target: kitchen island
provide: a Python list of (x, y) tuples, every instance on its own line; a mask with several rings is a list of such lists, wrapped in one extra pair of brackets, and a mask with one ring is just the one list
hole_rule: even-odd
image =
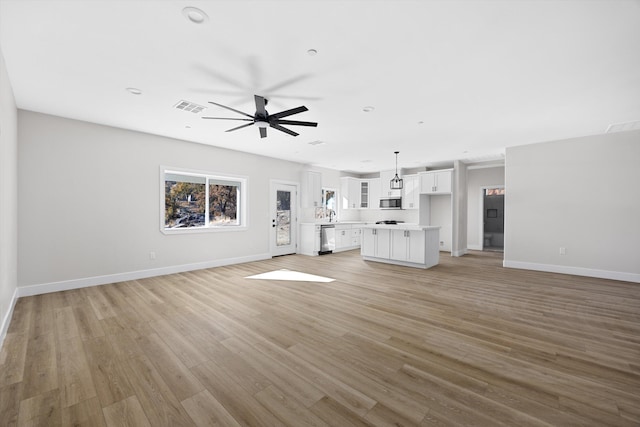
[(424, 226), (413, 224), (368, 224), (362, 226), (362, 233), (361, 254), (364, 260), (394, 264), (425, 269), (437, 265), (439, 261), (439, 226)]

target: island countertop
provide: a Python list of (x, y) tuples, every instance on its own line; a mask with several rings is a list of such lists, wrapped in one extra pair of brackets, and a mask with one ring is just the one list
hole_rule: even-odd
[(400, 223), (396, 224), (364, 224), (360, 227), (364, 228), (385, 229), (391, 229), (415, 231), (440, 229), (440, 226), (431, 226), (421, 225), (413, 223)]

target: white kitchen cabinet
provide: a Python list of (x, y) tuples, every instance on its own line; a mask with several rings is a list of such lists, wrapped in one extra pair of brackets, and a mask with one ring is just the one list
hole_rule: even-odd
[(391, 248), (390, 259), (400, 261), (404, 261), (416, 263), (424, 263), (425, 253), (425, 230), (391, 230)]
[(412, 175), (404, 175), (403, 178), (404, 182), (402, 200), (402, 209), (414, 209), (414, 210), (419, 208), (420, 180), (420, 175), (414, 174)]
[(386, 226), (371, 226), (363, 225), (361, 253), (364, 260), (388, 263), (420, 268), (429, 268), (439, 263), (439, 251), (438, 244), (440, 227), (415, 227), (409, 229), (392, 225)]
[(361, 193), (360, 182), (361, 180), (356, 178), (350, 177), (340, 177), (341, 185), (341, 209), (360, 209), (360, 204)]
[(361, 239), (362, 229), (358, 227), (359, 228), (352, 228), (350, 233), (351, 239), (351, 246), (354, 247), (360, 247), (361, 245)]
[(419, 173), (420, 179), (420, 193), (425, 194), (452, 194), (452, 169), (443, 170), (422, 172)]
[(321, 228), (320, 224), (308, 223), (304, 223), (300, 225), (300, 253), (304, 255), (315, 256), (317, 255), (321, 248)]
[(320, 207), (322, 206), (322, 176), (320, 172), (314, 171), (305, 171), (303, 177), (303, 182), (302, 205), (309, 208)]
[(359, 208), (363, 209), (367, 209), (371, 206), (369, 204), (370, 196), (370, 182), (367, 180), (360, 180), (360, 204)]
[(396, 171), (392, 170), (390, 171), (380, 171), (380, 198), (392, 198), (401, 197), (402, 193), (402, 189), (390, 189), (390, 181), (395, 177)]
[(379, 209), (380, 191), (380, 178), (374, 178), (368, 180), (370, 184), (369, 187), (369, 209)]
[(336, 225), (335, 230), (335, 251), (337, 252), (341, 250), (344, 250), (351, 247), (351, 226), (345, 225)]
[(372, 257), (376, 258), (389, 259), (390, 253), (390, 229), (368, 228), (364, 228), (362, 231), (362, 239), (361, 254), (365, 257)]

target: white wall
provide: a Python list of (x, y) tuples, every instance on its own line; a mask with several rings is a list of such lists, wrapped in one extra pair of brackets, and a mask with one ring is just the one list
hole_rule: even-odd
[(17, 158), (18, 145), (17, 140), (17, 112), (13, 92), (8, 78), (2, 53), (0, 50), (0, 348), (5, 337), (16, 296), (17, 276), (17, 252), (18, 206), (17, 187), (18, 183)]
[[(640, 282), (640, 131), (633, 131), (591, 136), (560, 141), (507, 148), (506, 153), (505, 238), (505, 266), (612, 278)], [(566, 255), (560, 255), (560, 247), (566, 248)]]
[[(300, 164), (151, 135), (20, 110), (18, 114), (19, 150), (19, 206), (18, 275), (21, 295), (53, 290), (62, 281), (63, 288), (122, 280), (134, 275), (151, 275), (185, 269), (268, 257), (270, 232), (269, 187), (271, 179), (299, 182), (303, 165)], [(236, 174), (248, 177), (248, 231), (166, 235), (160, 232), (160, 165), (229, 174)], [(150, 251), (156, 252), (156, 260), (150, 260)], [(34, 285), (46, 285), (39, 288), (23, 288)]]
[(504, 175), (506, 169), (502, 166), (486, 168), (477, 168), (469, 167), (467, 172), (467, 244), (469, 249), (482, 250), (482, 242), (480, 241), (481, 231), (483, 229), (481, 205), (482, 200), (481, 195), (481, 187), (490, 186), (503, 186), (505, 181)]

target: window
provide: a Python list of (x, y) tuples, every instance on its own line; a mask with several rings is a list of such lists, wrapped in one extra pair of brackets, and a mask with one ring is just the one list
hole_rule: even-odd
[(186, 171), (163, 169), (161, 179), (163, 196), (162, 214), (162, 230), (166, 232), (207, 231), (224, 229), (228, 230), (245, 228), (246, 179), (242, 178)]

